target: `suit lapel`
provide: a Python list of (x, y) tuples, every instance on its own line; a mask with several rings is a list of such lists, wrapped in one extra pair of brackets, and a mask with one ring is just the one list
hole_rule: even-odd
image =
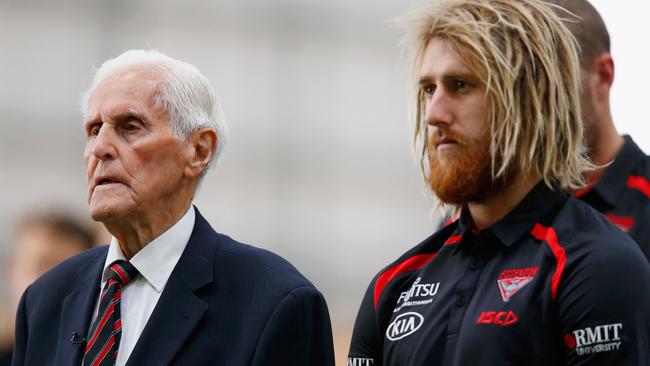
[(172, 273), (139, 339), (128, 360), (127, 365), (158, 364), (169, 364), (197, 325), (209, 306), (193, 292), (213, 281), (213, 263), (216, 246), (206, 244), (211, 241), (206, 236), (212, 229), (196, 209), (196, 222), (188, 244)]
[[(81, 362), (85, 345), (85, 339), (87, 335), (92, 315), (99, 292), (99, 285), (101, 282), (101, 274), (107, 251), (105, 250), (92, 261), (79, 270), (79, 275), (78, 279), (80, 284), (77, 288), (64, 298), (62, 304), (60, 328), (55, 360), (55, 365), (79, 365)], [(73, 334), (76, 334), (76, 343), (72, 342)]]

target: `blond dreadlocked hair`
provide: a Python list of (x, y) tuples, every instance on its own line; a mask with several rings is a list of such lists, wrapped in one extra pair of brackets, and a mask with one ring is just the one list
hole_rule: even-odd
[[(513, 168), (525, 174), (537, 174), (550, 186), (556, 183), (566, 190), (574, 190), (584, 186), (584, 173), (594, 168), (587, 156), (583, 141), (583, 131), (580, 101), (580, 67), (576, 41), (550, 5), (540, 0), (437, 0), (427, 8), (400, 18), (406, 32), (404, 40), (413, 53), (413, 67), (416, 84), (425, 50), (432, 39), (438, 37), (448, 40), (480, 81), (488, 98), (491, 139), (490, 154), (493, 179), (500, 178)], [(414, 143), (421, 146), (420, 162), (425, 176), (428, 166), (427, 125), (425, 121), (425, 94), (417, 87), (416, 98)]]

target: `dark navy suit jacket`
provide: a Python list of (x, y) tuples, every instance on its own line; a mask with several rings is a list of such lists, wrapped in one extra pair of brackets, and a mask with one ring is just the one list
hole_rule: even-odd
[[(197, 210), (196, 222), (188, 244), (173, 272), (127, 363), (134, 366), (153, 365), (334, 365), (331, 325), (325, 300), (315, 287), (288, 262), (273, 253), (237, 242), (229, 237), (215, 232)], [(101, 274), (107, 254), (107, 246), (87, 251), (64, 262), (45, 274), (27, 289), (23, 296), (18, 311), (13, 366), (79, 365), (83, 356), (84, 342), (98, 295)]]

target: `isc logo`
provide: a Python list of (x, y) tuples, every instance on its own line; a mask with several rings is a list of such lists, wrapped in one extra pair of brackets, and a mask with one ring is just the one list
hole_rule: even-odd
[(394, 341), (401, 339), (410, 335), (417, 331), (421, 327), (423, 323), (423, 317), (421, 314), (414, 312), (409, 312), (398, 315), (388, 327), (386, 332), (386, 336), (389, 340)]
[(511, 311), (502, 311), (498, 312), (494, 311), (487, 311), (482, 313), (479, 317), (476, 322), (478, 324), (495, 324), (503, 326), (508, 326), (515, 323), (519, 320), (517, 316)]

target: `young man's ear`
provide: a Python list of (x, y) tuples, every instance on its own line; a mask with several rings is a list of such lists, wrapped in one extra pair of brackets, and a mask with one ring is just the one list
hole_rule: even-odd
[(202, 128), (193, 132), (189, 138), (190, 147), (190, 159), (186, 169), (186, 175), (194, 178), (200, 176), (207, 167), (215, 152), (218, 141), (218, 137), (216, 131), (210, 128)]
[(609, 53), (604, 53), (595, 58), (593, 65), (593, 69), (597, 76), (597, 93), (600, 93), (599, 98), (605, 95), (609, 95), (609, 91), (614, 81), (615, 68), (614, 67), (614, 61)]

